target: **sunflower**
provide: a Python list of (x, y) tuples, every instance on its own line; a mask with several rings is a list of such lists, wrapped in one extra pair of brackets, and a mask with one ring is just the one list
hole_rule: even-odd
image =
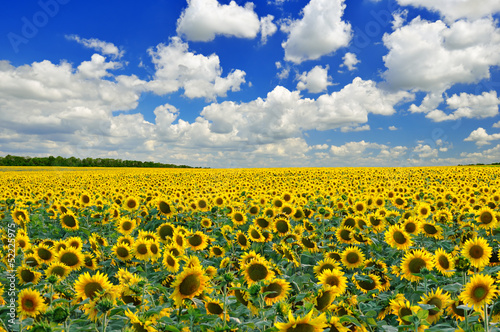
[(472, 266), (479, 268), (483, 267), (489, 264), (490, 257), (492, 256), (492, 249), (489, 245), (486, 239), (479, 237), (475, 237), (477, 238), (467, 240), (462, 248), (461, 254), (469, 260)]
[(498, 295), (498, 290), (496, 285), (494, 285), (495, 281), (490, 275), (476, 274), (471, 277), (469, 282), (465, 285), (465, 289), (460, 293), (459, 298), (461, 300), (466, 304), (470, 306), (473, 306), (476, 311), (482, 309), (485, 304), (487, 305), (491, 303), (494, 298)]
[(344, 265), (345, 266), (350, 269), (352, 269), (363, 266), (365, 258), (364, 255), (359, 248), (354, 246), (349, 246), (351, 247), (347, 247), (342, 253), (341, 256), (341, 260)]
[(187, 239), (187, 243), (190, 248), (194, 251), (201, 251), (205, 249), (208, 245), (209, 241), (209, 237), (200, 231), (196, 231), (196, 232), (188, 234)]
[(422, 222), (421, 227), (422, 232), (425, 236), (439, 240), (443, 239), (442, 230), (442, 226), (438, 225), (433, 222)]
[(67, 230), (74, 231), (79, 229), (79, 222), (77, 218), (73, 212), (68, 211), (68, 212), (60, 216), (60, 222), (62, 227)]
[(106, 293), (111, 290), (113, 285), (109, 281), (107, 275), (102, 273), (99, 270), (95, 275), (91, 276), (88, 271), (80, 275), (77, 281), (75, 281), (74, 285), (75, 292), (77, 296), (83, 300), (88, 299), (93, 300), (100, 295), (99, 294)]
[(455, 266), (455, 262), (451, 254), (445, 252), (443, 248), (439, 248), (435, 251), (434, 262), (435, 268), (443, 275), (447, 277), (451, 277), (454, 273)]
[(190, 299), (203, 293), (206, 287), (209, 280), (208, 276), (205, 275), (201, 267), (197, 266), (190, 268), (186, 268), (179, 274), (177, 276), (175, 280), (171, 286), (174, 290), (171, 296), (177, 306), (181, 306), (184, 299)]
[(291, 231), (291, 226), (289, 221), (288, 218), (279, 217), (279, 218), (274, 219), (273, 224), (273, 229), (278, 235), (282, 236), (286, 234)]
[(41, 294), (37, 290), (29, 288), (27, 288), (20, 291), (18, 295), (18, 313), (19, 311), (22, 319), (29, 317), (35, 317), (39, 314), (44, 313), (47, 307), (43, 298)]
[(332, 316), (327, 322), (327, 328), (328, 328), (333, 332), (333, 331), (340, 332), (350, 332), (351, 330), (343, 325), (342, 324), (340, 321), (340, 317), (334, 316)]
[(225, 249), (222, 247), (218, 245), (215, 245), (210, 247), (210, 252), (209, 256), (212, 257), (224, 257), (225, 253)]
[[(205, 307), (207, 314), (219, 316), (222, 319), (224, 319), (224, 306), (222, 302), (216, 299), (208, 298), (205, 301)], [(229, 315), (226, 315), (226, 320), (229, 320)]]
[(322, 271), (322, 272), (318, 277), (318, 284), (322, 285), (323, 288), (332, 290), (335, 296), (340, 296), (346, 291), (347, 287), (347, 277), (345, 277), (343, 272), (339, 269), (327, 269)]
[(182, 233), (178, 230), (176, 230), (173, 235), (172, 240), (173, 238), (173, 244), (177, 247), (180, 252), (184, 252), (184, 251), (188, 246), (187, 241)]
[(14, 211), (12, 211), (11, 215), (15, 223), (22, 227), (23, 228), (25, 228), (26, 224), (29, 223), (30, 219), (28, 211), (19, 208), (15, 208)]
[(243, 212), (235, 210), (230, 214), (230, 217), (232, 221), (234, 226), (241, 226), (247, 223), (247, 217), (244, 212)]
[(260, 211), (260, 207), (257, 205), (252, 205), (248, 207), (247, 212), (248, 213), (252, 216), (256, 216), (258, 215)]
[(416, 207), (416, 213), (418, 216), (419, 217), (425, 220), (431, 213), (431, 207), (429, 204), (421, 202)]
[(419, 274), (422, 269), (432, 270), (433, 266), (433, 261), (432, 257), (430, 253), (424, 249), (416, 249), (406, 253), (401, 263), (401, 270), (403, 274), (403, 277), (410, 281), (418, 281), (422, 278), (413, 274)]
[(424, 304), (435, 305), (436, 308), (428, 310), (429, 314), (427, 318), (427, 321), (432, 324), (437, 322), (443, 314), (445, 308), (447, 308), (451, 300), (449, 294), (445, 291), (444, 294), (442, 289), (438, 287), (437, 289), (427, 294), (421, 298), (420, 304)]
[(165, 199), (160, 199), (156, 200), (156, 206), (159, 214), (162, 216), (170, 217), (174, 213), (173, 208), (169, 202)]
[(87, 206), (91, 205), (92, 201), (90, 194), (86, 192), (83, 192), (80, 196), (80, 197), (79, 201), (82, 206)]
[(327, 326), (327, 320), (324, 312), (319, 317), (312, 318), (313, 313), (312, 309), (305, 317), (301, 318), (300, 317), (294, 318), (291, 309), (288, 313), (288, 323), (281, 323), (279, 322), (275, 324), (275, 327), (278, 328), (278, 332), (306, 331), (311, 332), (322, 332)]
[(452, 316), (455, 320), (460, 321), (466, 320), (465, 319), (466, 312), (465, 309), (459, 308), (457, 308), (465, 304), (464, 303), (463, 301), (458, 299), (455, 299), (450, 301), (449, 307), (447, 309), (447, 313)]
[(358, 214), (362, 215), (366, 212), (367, 208), (366, 202), (362, 201), (357, 201), (352, 207), (352, 208), (356, 214)]
[(269, 281), (263, 286), (262, 285), (261, 291), (264, 295), (264, 299), (267, 305), (272, 305), (275, 303), (282, 301), (286, 298), (291, 287), (290, 283), (283, 279), (276, 278)]
[(133, 253), (136, 259), (137, 259), (145, 261), (149, 259), (151, 254), (149, 247), (151, 242), (149, 240), (143, 239), (139, 239), (134, 242), (133, 248), (132, 246)]
[(125, 199), (123, 203), (123, 208), (128, 211), (130, 212), (134, 212), (135, 211), (139, 208), (140, 202), (138, 198), (133, 196), (130, 196)]
[(291, 214), (291, 218), (295, 221), (299, 222), (303, 219), (305, 218), (305, 214), (304, 210), (300, 207), (296, 207), (293, 214)]
[(175, 229), (175, 226), (168, 222), (166, 222), (162, 224), (155, 230), (157, 234), (160, 239), (160, 241), (165, 242), (173, 237)]
[(410, 236), (401, 226), (397, 225), (391, 225), (385, 234), (385, 242), (393, 248), (400, 250), (405, 250), (412, 246), (413, 242), (410, 237)]
[(30, 238), (25, 234), (20, 232), (19, 231), (15, 238), (16, 240), (16, 246), (20, 248), (24, 251), (25, 251), (31, 248)]
[(272, 221), (271, 223), (270, 218), (264, 217), (257, 217), (259, 218), (255, 218), (253, 222), (255, 226), (263, 230), (270, 228), (272, 225)]
[(67, 249), (62, 250), (57, 253), (56, 261), (57, 261), (64, 264), (69, 267), (72, 271), (74, 270), (76, 271), (80, 269), (84, 264), (84, 256), (81, 251), (76, 249), (72, 247), (65, 248)]
[(385, 229), (385, 222), (386, 224), (385, 218), (380, 215), (378, 210), (376, 214), (372, 213), (367, 216), (368, 225), (373, 232), (378, 233), (379, 233)]
[(31, 283), (34, 285), (38, 284), (42, 274), (40, 272), (32, 270), (29, 266), (24, 265), (17, 267), (17, 275), (19, 284), (22, 285), (29, 283)]
[[(413, 315), (424, 309), (422, 309), (417, 305), (411, 305), (409, 301), (407, 301), (403, 298), (404, 299), (395, 299), (390, 301), (391, 310), (393, 314), (395, 314), (400, 325), (411, 325), (411, 322), (404, 319), (404, 317)], [(421, 325), (418, 330), (421, 331)]]
[(45, 271), (45, 274), (47, 278), (51, 276), (55, 276), (61, 280), (67, 277), (71, 271), (69, 267), (62, 263), (58, 262), (52, 262), (49, 266)]
[(163, 261), (163, 266), (170, 272), (175, 273), (179, 270), (179, 266), (180, 267), (178, 258), (171, 253), (167, 251), (164, 251), (163, 258), (162, 263)]
[(314, 238), (314, 236), (310, 236), (306, 237), (307, 236), (303, 236), (299, 238), (299, 243), (303, 249), (311, 253), (315, 253), (319, 251), (318, 245), (317, 244)]
[(112, 251), (116, 257), (120, 260), (124, 261), (128, 261), (132, 259), (133, 258), (132, 251), (131, 247), (127, 244), (117, 244), (112, 247)]
[(265, 239), (261, 232), (258, 228), (253, 225), (251, 226), (250, 226), (247, 233), (249, 238), (253, 241), (256, 242), (264, 242), (265, 240)]
[(349, 226), (342, 226), (337, 229), (336, 234), (335, 233), (338, 242), (341, 243), (348, 244), (352, 244), (354, 240), (353, 237), (354, 228)]
[(129, 235), (133, 232), (137, 225), (137, 221), (133, 218), (125, 217), (120, 217), (116, 222), (116, 228), (118, 232), (124, 235)]
[(421, 231), (421, 223), (419, 219), (412, 217), (410, 217), (404, 221), (403, 226), (402, 224), (404, 231), (405, 231), (409, 234), (414, 235), (418, 235)]
[(316, 276), (318, 276), (328, 269), (331, 270), (340, 269), (340, 265), (335, 259), (331, 258), (326, 258), (322, 260), (321, 260), (316, 263), (316, 266), (314, 266), (313, 271)]
[(274, 277), (274, 272), (271, 270), (269, 262), (264, 258), (260, 257), (256, 257), (248, 263), (242, 267), (243, 273), (248, 286), (252, 286), (253, 284), (263, 280), (263, 281), (270, 280)]
[(47, 245), (41, 244), (34, 248), (33, 247), (33, 251), (37, 258), (37, 259), (43, 263), (50, 264), (50, 263), (54, 258), (54, 254), (53, 250), (48, 247)]
[(74, 236), (67, 238), (64, 242), (64, 244), (67, 246), (63, 247), (61, 246), (58, 250), (55, 243), (55, 246), (58, 253), (61, 249), (65, 249), (68, 247), (72, 247), (78, 250), (81, 250), (83, 245), (83, 243), (82, 239), (78, 236)]
[(335, 292), (333, 290), (329, 289), (323, 289), (323, 288), (318, 290), (318, 294), (313, 297), (315, 298), (312, 299), (315, 309), (321, 312), (327, 310), (329, 307), (333, 302), (336, 296)]
[(235, 239), (236, 243), (244, 250), (248, 249), (250, 247), (251, 243), (248, 239), (246, 235), (242, 231), (238, 231)]
[(364, 293), (369, 293), (367, 292), (372, 291), (380, 288), (381, 284), (379, 276), (374, 273), (362, 274), (358, 275), (358, 273), (354, 273), (352, 280), (357, 289)]
[(212, 225), (212, 220), (209, 218), (202, 218), (200, 221), (200, 225), (204, 228), (210, 228)]
[(495, 216), (495, 213), (491, 208), (487, 207), (483, 207), (483, 208), (476, 212), (477, 217), (476, 218), (477, 225), (479, 228), (488, 229), (493, 229), (497, 227), (498, 223), (498, 221)]

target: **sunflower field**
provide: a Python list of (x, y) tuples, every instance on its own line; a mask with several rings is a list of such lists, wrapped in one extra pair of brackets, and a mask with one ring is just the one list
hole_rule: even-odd
[(0, 331), (305, 331), (497, 331), (500, 320), (500, 254), (500, 168), (486, 167), (215, 169), (49, 168), (5, 168), (0, 168), (0, 236), (2, 240), (0, 270)]

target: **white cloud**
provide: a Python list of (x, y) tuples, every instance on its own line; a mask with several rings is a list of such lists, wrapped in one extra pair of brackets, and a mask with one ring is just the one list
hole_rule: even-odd
[(302, 18), (282, 24), (281, 29), (288, 34), (288, 39), (281, 44), (285, 51), (285, 60), (296, 63), (300, 63), (307, 60), (314, 60), (334, 52), (339, 48), (348, 46), (352, 36), (351, 25), (342, 20), (343, 12), (345, 7), (344, 0), (311, 0), (302, 10)]
[(472, 131), (468, 137), (463, 140), (465, 141), (469, 141), (473, 142), (478, 146), (486, 145), (490, 144), (490, 141), (496, 140), (500, 139), (500, 133), (497, 133), (489, 135), (484, 128), (480, 127), (473, 131)]
[(389, 85), (397, 89), (414, 89), (437, 93), (443, 92), (456, 83), (472, 83), (490, 77), (490, 67), (500, 65), (500, 31), (491, 17), (474, 21), (460, 21), (453, 23), (448, 27), (443, 21), (430, 22), (417, 17), (408, 24), (396, 30), (391, 34), (385, 34), (382, 41), (389, 50), (388, 54), (383, 57), (387, 70), (382, 74)]
[(330, 152), (335, 156), (345, 157), (358, 156), (365, 154), (365, 150), (370, 149), (386, 149), (387, 146), (374, 143), (366, 142), (364, 140), (357, 142), (348, 142), (343, 145), (339, 146), (331, 145)]
[(114, 58), (121, 58), (125, 52), (120, 50), (113, 43), (106, 42), (93, 38), (90, 39), (82, 38), (76, 35), (67, 35), (65, 36), (68, 40), (72, 40), (88, 48), (93, 49), (105, 55), (110, 55)]
[(331, 81), (331, 77), (328, 76), (328, 72), (329, 66), (324, 67), (316, 66), (308, 72), (304, 72), (296, 78), (300, 81), (297, 85), (298, 90), (307, 90), (312, 93), (318, 93), (322, 92), (326, 90), (328, 86), (332, 85)]
[(500, 121), (497, 122), (492, 125), (493, 128), (500, 128)]
[(475, 152), (471, 153), (461, 152), (459, 162), (463, 164), (489, 163), (498, 162), (500, 159), (500, 144), (497, 144), (496, 146), (490, 149), (484, 150), (480, 152)]
[(413, 113), (428, 113), (433, 111), (436, 110), (439, 105), (443, 102), (443, 98), (442, 93), (437, 93), (431, 92), (427, 94), (426, 95), (421, 102), (420, 106), (415, 106), (417, 105), (413, 104), (409, 107), (409, 111)]
[(400, 5), (405, 6), (423, 7), (433, 11), (438, 12), (449, 21), (454, 21), (461, 18), (466, 18), (474, 20), (500, 12), (500, 3), (496, 0), (481, 0), (479, 4), (476, 0), (397, 0)]
[(408, 10), (400, 10), (392, 13), (393, 17), (392, 28), (394, 30), (401, 28), (404, 24), (407, 18), (408, 12)]
[(498, 105), (500, 104), (500, 100), (497, 96), (496, 90), (488, 92), (484, 92), (480, 95), (476, 95), (464, 93), (458, 95), (454, 94), (452, 97), (448, 97), (446, 101), (450, 109), (457, 109), (449, 115), (440, 110), (433, 110), (426, 116), (434, 121), (439, 122), (449, 120), (456, 120), (462, 118), (478, 118), (478, 119), (497, 116), (498, 112)]
[(390, 126), (387, 128), (391, 131), (395, 131), (399, 129), (395, 126)]
[(261, 17), (260, 21), (260, 25), (261, 41), (264, 45), (267, 41), (268, 37), (273, 35), (277, 30), (277, 26), (272, 22), (275, 16), (271, 15), (267, 15), (266, 17)]
[(341, 127), (341, 132), (354, 132), (365, 131), (369, 131), (370, 129), (370, 127), (367, 123), (366, 125), (355, 127), (345, 126)]
[(289, 77), (290, 71), (291, 69), (289, 65), (282, 66), (281, 62), (277, 61), (275, 64), (277, 69), (280, 70), (277, 74), (277, 77), (281, 80), (287, 79)]
[(182, 88), (184, 89), (184, 95), (189, 98), (197, 98), (202, 97), (213, 100), (218, 96), (226, 96), (227, 91), (239, 91), (241, 84), (245, 82), (245, 72), (240, 70), (235, 70), (229, 73), (226, 77), (222, 77), (222, 71), (220, 64), (219, 57), (214, 54), (206, 56), (188, 51), (188, 44), (183, 42), (177, 37), (173, 37), (168, 45), (161, 44), (157, 45), (156, 49), (151, 48), (148, 51), (152, 58), (156, 70), (154, 79), (147, 84), (147, 88), (157, 94), (163, 95), (174, 92)]
[(357, 59), (356, 54), (349, 52), (347, 52), (343, 57), (343, 64), (340, 66), (346, 66), (350, 72), (356, 69), (356, 63), (357, 65), (360, 61)]
[[(181, 15), (177, 22), (177, 33), (184, 36), (191, 41), (210, 41), (214, 39), (216, 35), (221, 35), (252, 39), (256, 37), (261, 27), (261, 22), (254, 10), (254, 5), (250, 2), (246, 3), (244, 7), (238, 5), (235, 1), (231, 1), (228, 5), (222, 5), (216, 0), (187, 0), (188, 6)], [(265, 21), (266, 29), (270, 28), (269, 22)], [(267, 29), (266, 33), (271, 31)]]
[(434, 148), (433, 149), (430, 145), (424, 144), (419, 144), (413, 149), (413, 153), (417, 154), (419, 158), (424, 158), (435, 157), (435, 159), (438, 155), (438, 150)]
[(99, 79), (103, 77), (110, 76), (112, 75), (107, 71), (110, 70), (117, 69), (122, 67), (122, 64), (118, 62), (107, 62), (105, 57), (98, 54), (93, 54), (90, 61), (84, 61), (78, 66), (77, 70), (80, 75), (85, 78), (90, 78)]

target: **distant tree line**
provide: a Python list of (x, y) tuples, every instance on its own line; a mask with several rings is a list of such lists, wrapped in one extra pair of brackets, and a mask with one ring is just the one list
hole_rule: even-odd
[(74, 167), (138, 167), (161, 168), (191, 168), (190, 166), (182, 165), (165, 164), (157, 162), (128, 160), (105, 158), (84, 158), (82, 159), (74, 157), (64, 158), (60, 156), (56, 157), (52, 156), (46, 157), (28, 157), (8, 155), (4, 157), (0, 157), (0, 166), (51, 166)]
[(470, 164), (464, 165), (458, 164), (458, 166), (480, 166), (495, 165), (500, 165), (500, 162), (496, 162), (494, 163), (486, 164), (482, 163)]

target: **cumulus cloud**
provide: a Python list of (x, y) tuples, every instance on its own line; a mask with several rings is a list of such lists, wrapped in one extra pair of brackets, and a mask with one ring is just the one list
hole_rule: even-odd
[(496, 140), (500, 139), (500, 133), (497, 133), (489, 135), (484, 128), (480, 127), (473, 131), (472, 131), (468, 137), (463, 140), (465, 141), (469, 141), (473, 142), (478, 146), (486, 145), (490, 144), (490, 141)]
[(102, 41), (98, 39), (92, 38), (90, 39), (82, 38), (77, 35), (65, 35), (66, 39), (75, 41), (80, 44), (87, 48), (93, 49), (105, 55), (111, 55), (113, 58), (118, 59), (122, 57), (126, 53), (122, 50), (119, 50), (119, 48), (113, 44), (108, 42)]
[(395, 131), (399, 129), (395, 126), (390, 126), (387, 128), (391, 131)]
[(472, 21), (463, 20), (452, 23), (449, 27), (441, 21), (430, 22), (417, 17), (408, 24), (403, 26), (391, 33), (383, 35), (383, 41), (389, 52), (383, 58), (387, 70), (382, 75), (390, 86), (396, 89), (413, 89), (436, 93), (443, 92), (456, 83), (473, 83), (490, 77), (490, 67), (500, 65), (500, 31), (491, 17)]
[(300, 63), (307, 60), (314, 60), (334, 52), (339, 48), (348, 46), (352, 36), (352, 30), (350, 24), (342, 20), (343, 12), (345, 7), (344, 0), (312, 0), (302, 9), (302, 18), (286, 22), (281, 25), (281, 29), (288, 34), (288, 39), (281, 44), (285, 51), (285, 60), (296, 63)]
[(369, 131), (370, 129), (370, 127), (367, 123), (366, 125), (354, 127), (346, 126), (341, 127), (341, 132), (354, 132), (365, 131)]
[(400, 5), (405, 6), (423, 7), (435, 12), (437, 12), (447, 20), (450, 21), (454, 21), (461, 18), (466, 18), (472, 20), (495, 14), (495, 13), (500, 12), (500, 3), (496, 0), (482, 0), (479, 6), (477, 0), (396, 0)]
[(492, 125), (493, 128), (500, 128), (500, 121), (497, 122)]
[(268, 37), (273, 35), (277, 30), (277, 26), (272, 22), (275, 16), (271, 15), (267, 15), (266, 17), (261, 17), (260, 21), (260, 25), (261, 41), (264, 45), (267, 41)]
[(447, 114), (440, 110), (434, 110), (427, 114), (427, 117), (437, 122), (449, 120), (456, 120), (462, 118), (478, 118), (478, 119), (497, 116), (498, 112), (498, 105), (500, 104), (500, 100), (497, 96), (497, 92), (493, 90), (489, 92), (484, 92), (480, 95), (462, 93), (459, 95), (455, 94), (446, 100), (448, 107), (456, 110), (450, 114)]
[(343, 64), (340, 66), (346, 66), (350, 72), (356, 69), (356, 65), (360, 62), (357, 58), (355, 53), (347, 52), (343, 57)]
[(156, 48), (150, 48), (148, 51), (155, 66), (155, 74), (154, 79), (148, 82), (147, 88), (157, 94), (163, 95), (177, 91), (182, 88), (186, 97), (191, 98), (198, 98), (202, 97), (213, 100), (218, 96), (226, 96), (228, 91), (239, 91), (241, 84), (245, 82), (245, 72), (240, 70), (235, 70), (229, 73), (226, 77), (222, 77), (222, 70), (218, 56), (214, 54), (207, 56), (200, 54), (196, 54), (188, 50), (188, 44), (184, 42), (178, 37), (172, 37), (168, 45), (162, 44), (157, 45)]
[[(188, 6), (183, 12), (177, 22), (177, 33), (185, 37), (191, 41), (211, 41), (218, 35), (232, 36), (242, 38), (247, 38), (252, 39), (256, 37), (261, 27), (261, 22), (254, 10), (254, 5), (250, 2), (246, 3), (243, 7), (238, 5), (235, 1), (231, 1), (228, 5), (222, 5), (216, 0), (187, 0)], [(263, 26), (266, 30), (266, 34), (273, 30), (267, 17), (264, 22)]]
[(438, 149), (434, 148), (427, 144), (419, 144), (413, 149), (413, 153), (417, 155), (420, 158), (427, 158), (432, 157), (436, 158), (438, 155)]
[(365, 154), (365, 150), (370, 149), (386, 149), (387, 146), (376, 143), (365, 142), (364, 140), (357, 142), (348, 142), (343, 145), (339, 146), (331, 145), (330, 151), (333, 155), (338, 156), (345, 157)]
[(332, 85), (331, 81), (331, 77), (328, 76), (328, 72), (329, 66), (322, 67), (318, 65), (316, 66), (308, 72), (304, 72), (299, 76), (297, 77), (299, 81), (297, 85), (297, 90), (307, 90), (312, 93), (318, 93), (322, 92), (326, 90), (328, 86)]

